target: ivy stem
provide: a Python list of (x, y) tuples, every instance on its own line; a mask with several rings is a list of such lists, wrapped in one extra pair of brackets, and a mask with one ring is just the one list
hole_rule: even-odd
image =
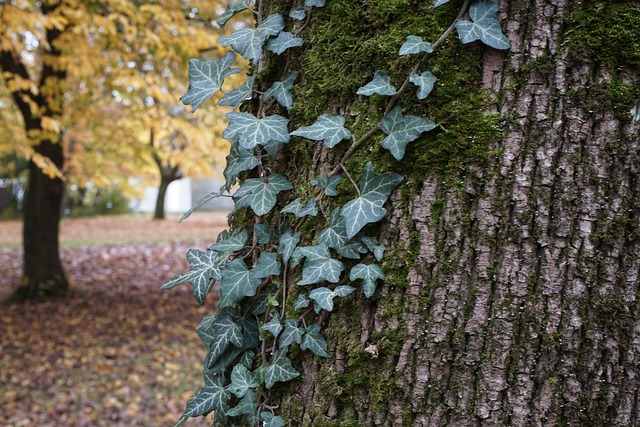
[(343, 163), (340, 163), (339, 165), (346, 175), (356, 190), (359, 198), (361, 195), (360, 190), (355, 182), (352, 178), (347, 169)]
[(358, 140), (353, 143), (345, 153), (340, 161), (340, 163), (334, 167), (328, 175), (333, 176), (337, 174), (343, 166), (344, 162), (350, 157), (357, 148), (377, 131), (382, 128), (379, 122), (371, 129), (367, 132)]

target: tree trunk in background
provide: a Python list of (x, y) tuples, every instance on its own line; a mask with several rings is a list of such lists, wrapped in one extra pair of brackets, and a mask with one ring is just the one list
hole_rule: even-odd
[(180, 179), (181, 175), (180, 171), (178, 167), (163, 166), (159, 161), (157, 161), (161, 176), (153, 219), (157, 220), (161, 220), (165, 219), (165, 199), (168, 186), (174, 181)]
[[(293, 361), (305, 379), (290, 388), (273, 388), (280, 397), (283, 416), (297, 425), (314, 426), (560, 426), (640, 426), (640, 313), (637, 299), (640, 268), (640, 124), (632, 121), (630, 110), (640, 98), (640, 7), (634, 2), (547, 0), (500, 1), (501, 26), (513, 45), (507, 53), (475, 45), (461, 46), (453, 34), (426, 65), (440, 80), (432, 96), (437, 103), (451, 84), (445, 65), (469, 69), (469, 79), (459, 85), (475, 84), (488, 116), (496, 118), (501, 136), (487, 141), (483, 159), (459, 157), (486, 130), (470, 127), (456, 151), (440, 152), (439, 138), (449, 138), (466, 116), (457, 112), (467, 103), (454, 100), (425, 114), (448, 130), (425, 135), (422, 142), (413, 142), (396, 171), (407, 176), (406, 185), (394, 194), (382, 235), (388, 249), (385, 261), (387, 280), (372, 299), (342, 304), (327, 318), (325, 332), (333, 359), (300, 356)], [(339, 111), (332, 103), (346, 75), (359, 79), (349, 88), (350, 94), (393, 60), (381, 61), (392, 26), (397, 31), (389, 59), (408, 35), (431, 29), (429, 5), (404, 5), (399, 1), (373, 2), (329, 0), (325, 8), (315, 9), (297, 62), (305, 72), (305, 102), (318, 113)], [(318, 151), (312, 164), (290, 155), (290, 175), (314, 175), (327, 158)], [(346, 63), (329, 48), (360, 30), (364, 41), (345, 51)], [(313, 83), (321, 60), (334, 68), (331, 87)], [(438, 12), (444, 29), (462, 2), (451, 1)], [(292, 2), (270, 0), (265, 8), (288, 15)], [(444, 58), (468, 55), (472, 52), (478, 63), (448, 62)], [(444, 166), (422, 165), (438, 156)], [(424, 146), (435, 150), (422, 158)]]

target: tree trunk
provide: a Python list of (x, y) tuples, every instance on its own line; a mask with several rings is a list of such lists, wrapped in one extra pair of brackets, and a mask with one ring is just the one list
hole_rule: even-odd
[(153, 219), (156, 220), (161, 220), (165, 219), (165, 199), (168, 186), (174, 181), (180, 178), (180, 174), (178, 168), (170, 168), (165, 166), (159, 165), (161, 176)]
[[(293, 361), (305, 380), (291, 387), (274, 387), (285, 419), (304, 426), (432, 426), (623, 426), (640, 425), (640, 316), (637, 298), (640, 268), (640, 126), (629, 113), (640, 97), (639, 75), (640, 8), (633, 2), (546, 0), (499, 1), (499, 18), (512, 47), (507, 53), (474, 44), (461, 46), (453, 33), (425, 65), (440, 81), (421, 111), (444, 128), (408, 145), (406, 158), (393, 170), (408, 177), (389, 205), (390, 217), (381, 230), (388, 249), (383, 263), (388, 278), (373, 298), (339, 304), (324, 324), (332, 360), (300, 356)], [(434, 15), (430, 2), (374, 2), (329, 0), (324, 8), (315, 8), (298, 58), (277, 57), (282, 73), (286, 64), (298, 64), (304, 72), (304, 105), (293, 105), (294, 127), (312, 123), (312, 116), (350, 106), (355, 92), (378, 68), (402, 76), (410, 67), (397, 58), (397, 49), (409, 33), (433, 40), (453, 20), (462, 1), (451, 1)], [(313, 162), (292, 144), (287, 157), (291, 176), (314, 176), (327, 161), (325, 150), (315, 151)], [(292, 2), (265, 1), (266, 10), (288, 14)], [(375, 98), (357, 114), (374, 114), (381, 109)], [(372, 149), (373, 155), (389, 155)]]

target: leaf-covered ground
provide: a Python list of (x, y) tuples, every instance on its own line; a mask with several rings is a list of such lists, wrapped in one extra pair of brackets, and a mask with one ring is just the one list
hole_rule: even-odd
[[(193, 329), (215, 302), (212, 298), (203, 309), (194, 301), (187, 284), (168, 291), (159, 291), (160, 284), (174, 274), (187, 270), (184, 254), (191, 247), (206, 249), (225, 224), (224, 214), (196, 215), (177, 227), (175, 219), (156, 223), (145, 217), (122, 217), (64, 220), (62, 238), (72, 246), (62, 250), (62, 257), (76, 296), (67, 300), (33, 302), (20, 304), (0, 304), (0, 426), (171, 426), (180, 415), (188, 397), (202, 385), (200, 373), (205, 351)], [(0, 222), (0, 296), (6, 296), (18, 279), (21, 271), (21, 251), (19, 247), (20, 224), (16, 222)], [(211, 425), (205, 419), (190, 420), (187, 426)], [(145, 239), (154, 243), (137, 243)]]

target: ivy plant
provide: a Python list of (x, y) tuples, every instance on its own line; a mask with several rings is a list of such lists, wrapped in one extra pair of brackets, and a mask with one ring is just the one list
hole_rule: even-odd
[[(180, 100), (195, 110), (222, 88), (225, 78), (241, 71), (232, 67), (238, 54), (251, 61), (253, 74), (242, 85), (219, 98), (218, 104), (236, 109), (225, 116), (230, 121), (221, 136), (231, 141), (223, 187), (205, 197), (184, 215), (182, 220), (214, 197), (233, 197), (236, 210), (248, 209), (255, 218), (250, 229), (235, 227), (222, 233), (207, 250), (192, 249), (187, 253), (188, 271), (174, 276), (162, 285), (164, 289), (190, 282), (197, 302), (203, 304), (214, 286), (219, 286), (218, 310), (205, 316), (195, 330), (208, 350), (204, 363), (204, 387), (191, 397), (176, 427), (191, 417), (214, 414), (214, 425), (233, 425), (238, 422), (267, 426), (285, 426), (285, 422), (269, 399), (269, 389), (302, 376), (288, 356), (293, 346), (322, 358), (332, 358), (317, 313), (334, 311), (336, 300), (361, 294), (370, 299), (386, 278), (381, 264), (386, 248), (372, 232), (380, 227), (369, 226), (385, 219), (390, 196), (405, 178), (395, 173), (376, 170), (370, 161), (360, 170), (348, 171), (344, 162), (376, 134), (382, 133), (381, 145), (396, 161), (404, 158), (407, 146), (438, 126), (427, 118), (405, 114), (399, 100), (411, 85), (417, 88), (414, 97), (426, 102), (438, 77), (423, 68), (432, 53), (455, 28), (462, 44), (479, 40), (494, 49), (509, 49), (509, 42), (500, 29), (495, 2), (465, 0), (455, 22), (433, 43), (408, 33), (397, 55), (415, 57), (415, 65), (404, 81), (394, 82), (385, 70), (378, 70), (353, 96), (375, 96), (390, 97), (382, 119), (356, 140), (343, 115), (323, 113), (312, 123), (292, 129), (290, 119), (282, 114), (295, 105), (294, 90), (301, 70), (289, 69), (263, 93), (256, 89), (256, 78), (270, 55), (280, 55), (304, 45), (303, 32), (316, 9), (324, 8), (325, 0), (308, 0), (291, 10), (287, 18), (277, 13), (263, 18), (261, 0), (231, 3), (217, 22), (222, 26), (243, 10), (250, 9), (256, 17), (256, 28), (242, 28), (218, 40), (221, 46), (234, 49), (213, 62), (192, 59), (189, 64), (189, 89)], [(338, 152), (336, 164), (326, 165), (325, 172), (311, 180), (300, 194), (277, 159), (284, 144), (316, 143)], [(313, 235), (302, 236), (300, 228), (309, 218), (326, 223)], [(325, 213), (322, 206), (343, 193), (344, 204)], [(250, 100), (259, 100), (250, 108), (239, 109)], [(446, 4), (449, 0), (436, 0), (434, 8)]]

